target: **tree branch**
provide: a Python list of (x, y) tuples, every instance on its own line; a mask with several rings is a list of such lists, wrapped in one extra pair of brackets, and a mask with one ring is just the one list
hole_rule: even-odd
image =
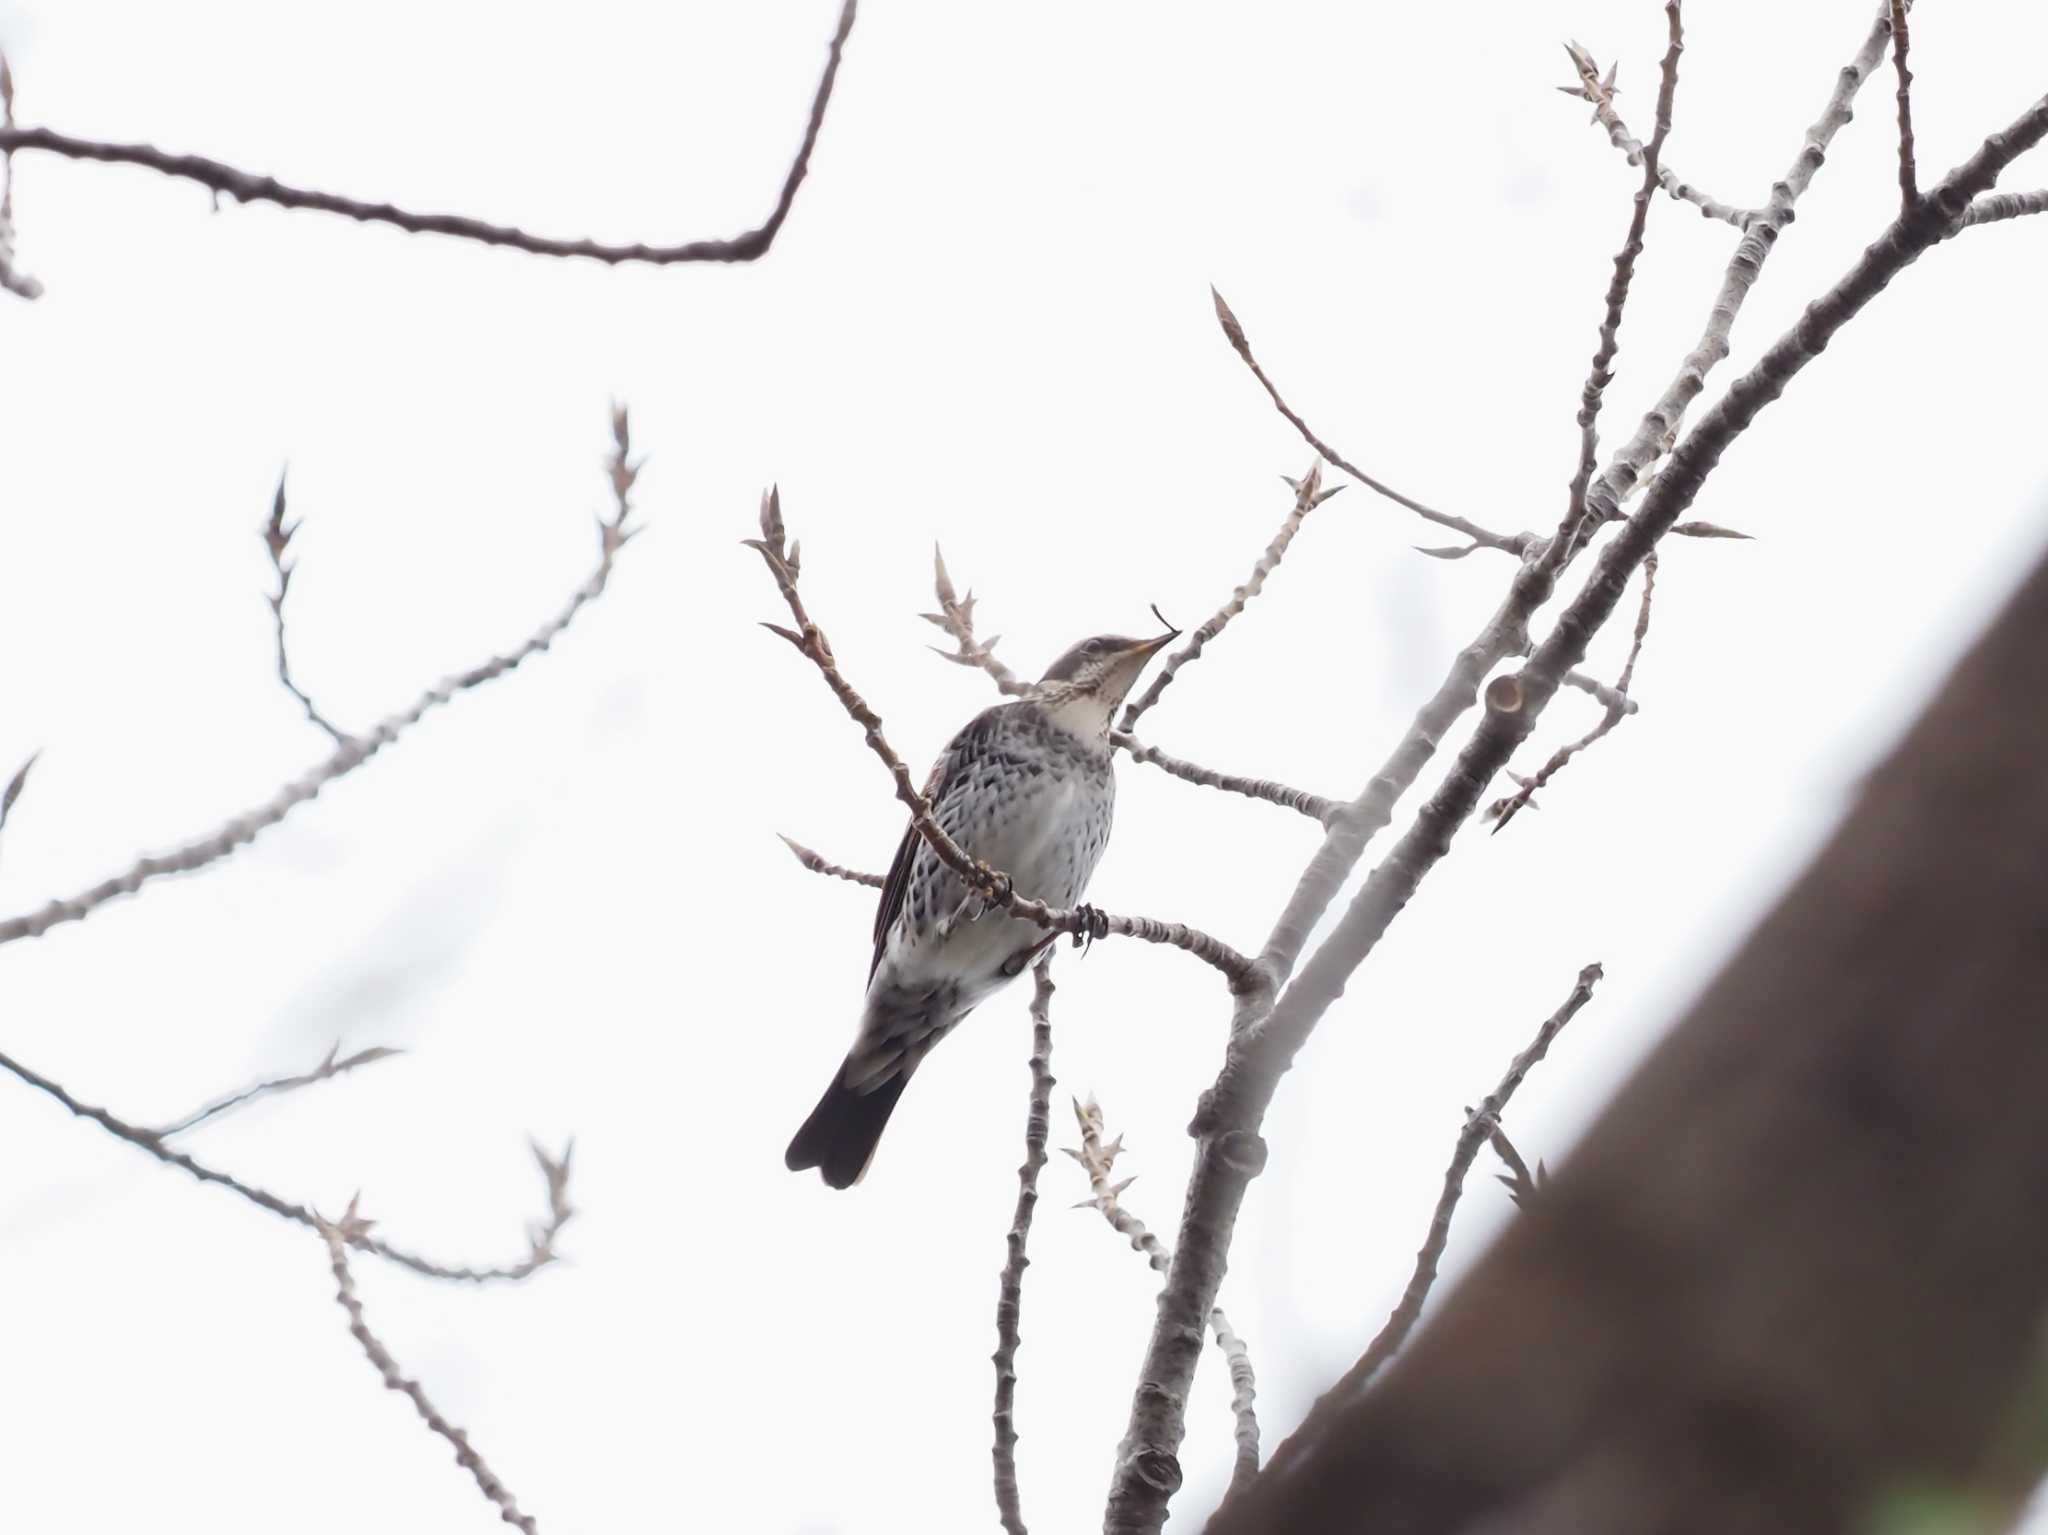
[[(599, 560), (592, 573), (558, 613), (509, 653), (495, 656), (426, 690), (408, 707), (380, 722), (364, 735), (347, 739), (327, 760), (284, 785), (268, 801), (237, 816), (209, 834), (164, 854), (143, 856), (126, 871), (71, 897), (52, 900), (40, 909), (0, 922), (0, 945), (42, 935), (55, 926), (81, 920), (117, 897), (130, 895), (166, 876), (193, 872), (225, 858), (392, 744), (435, 708), (516, 669), (532, 657), (548, 650), (585, 607), (605, 591), (617, 554), (638, 530), (625, 526), (627, 509), (622, 499), (614, 519), (598, 518)], [(624, 461), (625, 411), (615, 407), (614, 430), (621, 456), (614, 465), (624, 464), (629, 476), (638, 469)]]
[(830, 862), (812, 850), (784, 835), (778, 834), (779, 838), (805, 868), (816, 873), (871, 888), (882, 888), (886, 881), (882, 875), (858, 871)]
[(1135, 762), (1153, 765), (1184, 781), (1268, 802), (1299, 813), (1327, 826), (1342, 808), (1341, 803), (1270, 780), (1224, 774), (1169, 755), (1136, 739), (1123, 729), (1111, 733), (1112, 744), (1126, 751)]
[(450, 1424), (429, 1399), (418, 1382), (405, 1376), (392, 1354), (370, 1328), (355, 1288), (347, 1257), (347, 1247), (362, 1244), (371, 1222), (358, 1217), (354, 1198), (339, 1224), (318, 1220), (316, 1228), (327, 1246), (331, 1271), (337, 1284), (336, 1299), (349, 1317), (349, 1329), (388, 1389), (406, 1396), (428, 1428), (453, 1446), (457, 1463), (470, 1473), (485, 1497), (498, 1508), (502, 1520), (530, 1535), (537, 1535), (537, 1521), (519, 1510), (515, 1497), (471, 1445), (465, 1431)]
[[(40, 296), (43, 287), (34, 277), (19, 270), (14, 261), (14, 232), (12, 199), (13, 159), (11, 150), (0, 151), (0, 286), (23, 298), (32, 300)], [(0, 50), (0, 132), (11, 132), (15, 126), (12, 71), (4, 52)]]
[(1288, 405), (1253, 354), (1244, 329), (1220, 293), (1211, 288), (1216, 314), (1227, 340), (1253, 374), (1281, 414), (1322, 457), (1370, 489), (1435, 524), (1460, 533), (1474, 545), (1521, 555), (1529, 546), (1533, 536), (1525, 533), (1508, 537), (1491, 532), (1462, 517), (1441, 513), (1411, 498), (1363, 472), (1317, 435), (1304, 420)]
[[(1608, 75), (1603, 76), (1589, 51), (1574, 43), (1565, 45), (1581, 83), (1577, 86), (1557, 87), (1561, 92), (1590, 102), (1594, 107), (1594, 120), (1606, 130), (1614, 147), (1623, 152), (1629, 166), (1642, 166), (1645, 161), (1645, 146), (1632, 135), (1613, 104), (1612, 64)], [(1691, 203), (1706, 219), (1722, 221), (1743, 232), (1756, 211), (1727, 205), (1685, 182), (1660, 161), (1654, 169), (1658, 185), (1673, 199)]]
[(212, 1100), (200, 1108), (150, 1133), (160, 1140), (189, 1131), (204, 1123), (221, 1117), (259, 1098), (279, 1095), (342, 1076), (378, 1061), (403, 1054), (403, 1049), (373, 1045), (344, 1057), (339, 1057), (340, 1043), (338, 1039), (319, 1064), (309, 1072), (260, 1081), (250, 1086)]
[(1982, 196), (1973, 202), (1958, 225), (1958, 229), (2003, 221), (2048, 211), (2048, 188), (2027, 193), (2011, 193)]
[[(0, 1068), (59, 1102), (72, 1115), (92, 1122), (116, 1138), (203, 1182), (222, 1187), (276, 1216), (317, 1231), (321, 1218), (311, 1209), (219, 1171), (165, 1144), (164, 1133), (136, 1126), (103, 1109), (79, 1101), (57, 1083), (0, 1052)], [(426, 1277), (477, 1284), (523, 1280), (555, 1260), (554, 1240), (575, 1213), (567, 1194), (571, 1149), (567, 1146), (559, 1159), (551, 1158), (536, 1144), (531, 1148), (547, 1183), (550, 1211), (546, 1222), (530, 1231), (528, 1257), (512, 1264), (482, 1268), (441, 1264), (365, 1235), (349, 1244)]]
[(1899, 140), (1899, 180), (1902, 212), (1910, 212), (1917, 198), (1915, 145), (1911, 111), (1911, 92), (1912, 76), (1909, 64), (1908, 0), (1889, 0), (1892, 49), (1898, 80), (1896, 96)]
[(1343, 486), (1321, 489), (1320, 461), (1314, 462), (1300, 480), (1283, 477), (1296, 494), (1293, 507), (1256, 563), (1246, 583), (1234, 589), (1231, 599), (1193, 632), (1187, 642), (1167, 657), (1144, 692), (1126, 706), (1119, 728), (1124, 734), (1133, 731), (1138, 720), (1155, 705), (1183, 666), (1198, 658), (1210, 642), (1262, 591), (1267, 578), (1280, 563), (1309, 512), (1339, 492)]
[(327, 733), (338, 747), (350, 745), (351, 737), (325, 717), (293, 678), (288, 658), (285, 602), (294, 565), (286, 559), (290, 541), (301, 523), (286, 523), (286, 474), (281, 470), (270, 516), (262, 531), (266, 551), (277, 577), (277, 589), (268, 601), (273, 613), (277, 672), (281, 684), (300, 705), (307, 719)]
[(1025, 1135), (1025, 1158), (1018, 1170), (1019, 1192), (1007, 1241), (1007, 1259), (1000, 1277), (997, 1311), (998, 1345), (993, 1357), (996, 1375), (993, 1452), (995, 1497), (1005, 1535), (1027, 1535), (1022, 1516), (1015, 1453), (1017, 1438), (1014, 1416), (1017, 1353), (1021, 1342), (1020, 1325), (1023, 1276), (1029, 1261), (1026, 1250), (1038, 1196), (1036, 1183), (1047, 1159), (1050, 1093), (1055, 1081), (1050, 1069), (1052, 1045), (1049, 1005), (1054, 991), (1048, 954), (1034, 966), (1034, 996), (1030, 1010), (1033, 1026), (1033, 1047), (1029, 1062), (1031, 1081)]
[(73, 159), (138, 166), (169, 177), (192, 181), (243, 203), (263, 201), (287, 208), (327, 212), (361, 222), (387, 224), (406, 232), (442, 235), (549, 257), (582, 257), (610, 265), (633, 263), (656, 265), (713, 262), (733, 263), (754, 261), (767, 253), (788, 216), (810, 164), (856, 12), (856, 0), (845, 0), (812, 104), (803, 136), (770, 214), (761, 225), (732, 238), (696, 240), (675, 245), (611, 244), (579, 238), (551, 238), (454, 214), (409, 212), (387, 203), (373, 203), (319, 191), (298, 188), (200, 156), (170, 154), (146, 144), (122, 144), (81, 139), (44, 128), (0, 128), (0, 151), (37, 150)]
[(863, 730), (867, 744), (892, 776), (898, 800), (910, 811), (912, 824), (942, 862), (976, 893), (990, 909), (1003, 910), (1052, 932), (1102, 937), (1114, 934), (1179, 948), (1221, 971), (1236, 990), (1247, 983), (1251, 962), (1224, 942), (1183, 924), (1081, 910), (1062, 910), (1018, 892), (1009, 876), (966, 851), (939, 824), (904, 763), (882, 733), (880, 718), (845, 678), (822, 631), (811, 619), (798, 591), (800, 544), (787, 541), (777, 490), (772, 489), (762, 497), (760, 518), (763, 537), (742, 541), (761, 555), (798, 627), (763, 624), (812, 661), (843, 708)]
[[(1635, 516), (1603, 550), (1596, 567), (1509, 691), (1494, 693), (1483, 721), (1442, 784), (1386, 859), (1370, 874), (1337, 927), (1264, 1018), (1241, 1003), (1226, 1062), (1196, 1117), (1197, 1159), (1185, 1202), (1180, 1248), (1160, 1306), (1113, 1483), (1106, 1527), (1110, 1533), (1158, 1530), (1180, 1478), (1177, 1450), (1184, 1431), (1184, 1396), (1199, 1354), (1187, 1341), (1221, 1284), (1234, 1222), (1249, 1182), (1264, 1166), (1259, 1127), (1281, 1077), (1314, 1027), (1476, 808), (1482, 792), (1534, 726), (1567, 670), (1582, 660), (1590, 637), (1610, 618), (1630, 573), (1691, 504), (1722, 453), (1848, 321), (1922, 252), (1938, 242), (2013, 158), (2048, 135), (2048, 97), (1987, 141), (1936, 189), (1890, 225), (1845, 276), (1729, 390), (1670, 457)], [(1314, 863), (1303, 886), (1321, 877)]]

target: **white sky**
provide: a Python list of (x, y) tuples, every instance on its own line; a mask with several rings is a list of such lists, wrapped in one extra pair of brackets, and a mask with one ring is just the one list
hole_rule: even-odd
[[(1507, 529), (1553, 525), (1577, 451), (1572, 413), (1635, 176), (1565, 97), (1564, 37), (1622, 59), (1623, 108), (1645, 135), (1663, 18), (1649, 0), (1449, 6), (1058, 4), (1028, 10), (870, 0), (812, 171), (780, 244), (757, 267), (609, 271), (208, 199), (145, 173), (22, 158), (19, 255), (48, 296), (0, 306), (0, 769), (45, 750), (4, 842), (0, 907), (67, 894), (256, 803), (326, 751), (273, 680), (259, 525), (283, 460), (305, 525), (291, 611), (299, 675), (342, 723), (362, 726), (534, 627), (586, 573), (609, 397), (632, 402), (647, 524), (607, 596), (548, 658), (454, 707), (233, 861), (7, 952), (1, 1048), (141, 1122), (346, 1045), (404, 1045), (406, 1058), (194, 1135), (195, 1154), (337, 1213), (356, 1188), (392, 1239), (460, 1259), (516, 1256), (540, 1192), (522, 1137), (577, 1135), (573, 1260), (521, 1287), (469, 1293), (359, 1261), (372, 1321), (546, 1527), (875, 1532), (988, 1528), (992, 1314), (1022, 1137), (1026, 987), (989, 1004), (921, 1072), (865, 1185), (838, 1196), (779, 1163), (857, 1016), (872, 897), (799, 871), (773, 833), (879, 868), (900, 831), (886, 780), (809, 669), (753, 621), (781, 616), (744, 537), (762, 485), (780, 480), (816, 615), (917, 766), (990, 694), (923, 650), (934, 538), (1021, 670), (1087, 633), (1205, 617), (1245, 575), (1309, 458), (1218, 337), (1205, 285), (1223, 289), (1294, 402), (1361, 463), (1422, 497)], [(1468, 831), (1334, 1011), (1280, 1094), (1223, 1299), (1254, 1352), (1269, 1444), (1356, 1353), (1402, 1286), (1461, 1117), (1592, 958), (1609, 978), (1509, 1116), (1523, 1150), (1552, 1160), (1823, 833), (1861, 772), (2043, 540), (2039, 276), (2048, 224), (1976, 231), (1902, 277), (1727, 457), (1697, 509), (1759, 540), (1670, 547), (1632, 719), (1498, 839)], [(836, 4), (356, 5), (4, 0), (22, 121), (214, 155), (300, 183), (596, 237), (661, 240), (736, 232), (764, 214), (800, 128)], [(0, 1085), (0, 1313), (8, 1316), (0, 1519), (25, 1531), (487, 1529), (493, 1514), (347, 1338), (318, 1241), (111, 1141), (24, 1087)], [(1317, 513), (1264, 597), (1146, 722), (1164, 749), (1349, 796), (1502, 590), (1504, 560), (1421, 561), (1418, 522), (1355, 488)], [(1095, 1525), (1151, 1312), (1154, 1278), (1091, 1213), (1077, 1167), (1054, 1158), (1031, 1249), (1019, 1411), (1026, 1517), (1049, 1532)], [(1066, 1092), (1096, 1090), (1127, 1141), (1131, 1207), (1169, 1235), (1228, 1009), (1210, 973), (1163, 950), (1111, 941), (1058, 965), (1056, 1140), (1071, 1144)], [(1670, 162), (1729, 201), (1760, 201), (1863, 34), (1869, 0), (1729, 1), (1693, 18)], [(1317, 837), (1309, 822), (1125, 765), (1117, 836), (1091, 894), (1111, 909), (1188, 920), (1255, 948)], [(1917, 119), (1928, 180), (2041, 92), (2048, 11), (2005, 4), (1916, 10)], [(1742, 318), (1735, 364), (1752, 359), (1878, 228), (1896, 198), (1888, 75), (1870, 89)], [(1696, 333), (1733, 232), (1659, 202), (1607, 420), (1618, 437)], [(1213, 1357), (1196, 1383), (1179, 1527), (1192, 1527), (1229, 1471), (1227, 1380)], [(1453, 1235), (1455, 1272), (1509, 1213), (1483, 1169)], [(1570, 696), (1544, 721), (1544, 750), (1594, 718)]]

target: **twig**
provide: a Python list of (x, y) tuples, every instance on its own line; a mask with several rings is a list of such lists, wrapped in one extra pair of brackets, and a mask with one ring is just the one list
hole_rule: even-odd
[(976, 599), (971, 590), (964, 599), (958, 596), (944, 562), (942, 551), (934, 544), (934, 584), (940, 612), (919, 615), (942, 629), (956, 642), (956, 651), (948, 652), (932, 646), (934, 653), (956, 664), (979, 668), (993, 679), (999, 691), (1008, 697), (1019, 698), (1029, 696), (1034, 689), (993, 655), (993, 648), (1001, 640), (999, 636), (981, 642), (974, 633), (973, 610)]
[(594, 570), (559, 612), (508, 654), (495, 656), (426, 690), (411, 705), (337, 748), (330, 758), (282, 786), (268, 801), (233, 818), (211, 833), (162, 855), (144, 855), (126, 871), (71, 897), (55, 899), (37, 910), (0, 922), (0, 945), (41, 935), (60, 924), (81, 920), (116, 897), (132, 894), (166, 876), (193, 872), (226, 857), (388, 747), (432, 710), (517, 668), (533, 656), (546, 652), (585, 607), (605, 591), (617, 554), (638, 530), (626, 527), (623, 509), (615, 519), (598, 518), (600, 557)]
[(1998, 222), (2048, 211), (2048, 188), (2027, 193), (2008, 193), (1983, 196), (1972, 202), (1952, 233), (1968, 227)]
[(1635, 714), (1640, 708), (1635, 700), (1624, 697), (1614, 689), (1580, 672), (1574, 670), (1567, 673), (1563, 680), (1565, 684), (1588, 694), (1609, 709), (1618, 709), (1625, 714)]
[(278, 1095), (335, 1078), (376, 1062), (403, 1054), (403, 1050), (395, 1047), (372, 1046), (343, 1057), (339, 1057), (340, 1043), (338, 1039), (319, 1064), (309, 1072), (262, 1081), (233, 1093), (216, 1098), (197, 1110), (152, 1132), (159, 1140), (186, 1132), (210, 1120), (216, 1119), (262, 1097)]
[[(1114, 1164), (1123, 1151), (1122, 1137), (1104, 1141), (1104, 1115), (1092, 1095), (1085, 1105), (1077, 1099), (1072, 1101), (1081, 1139), (1080, 1148), (1062, 1148), (1085, 1169), (1092, 1196), (1075, 1207), (1097, 1210), (1162, 1277), (1171, 1273), (1171, 1253), (1143, 1221), (1121, 1204), (1120, 1197), (1136, 1178), (1112, 1182)], [(1208, 1325), (1226, 1359), (1233, 1385), (1232, 1407), (1237, 1454), (1230, 1487), (1233, 1491), (1256, 1476), (1259, 1468), (1260, 1431), (1255, 1409), (1256, 1382), (1247, 1344), (1233, 1330), (1221, 1306), (1210, 1307)]]
[(1047, 1159), (1050, 1093), (1055, 1081), (1050, 1069), (1052, 1041), (1049, 1007), (1055, 987), (1050, 977), (1050, 954), (1034, 967), (1035, 992), (1030, 1011), (1033, 1024), (1033, 1047), (1029, 1062), (1031, 1084), (1025, 1133), (1025, 1159), (1018, 1169), (1019, 1191), (1007, 1242), (1007, 1258), (1000, 1277), (997, 1311), (998, 1346), (993, 1356), (996, 1377), (993, 1456), (995, 1493), (1000, 1520), (1007, 1535), (1025, 1535), (1015, 1457), (1017, 1439), (1014, 1414), (1023, 1276), (1029, 1261), (1026, 1248), (1038, 1198), (1037, 1181)]
[(40, 755), (40, 750), (30, 753), (9, 780), (4, 790), (0, 790), (0, 832), (4, 832), (9, 817), (16, 802), (24, 789), (27, 777)]
[(760, 226), (732, 238), (697, 240), (674, 245), (614, 244), (543, 236), (458, 215), (414, 212), (319, 191), (296, 188), (201, 156), (169, 154), (149, 145), (91, 141), (41, 128), (0, 130), (0, 151), (38, 150), (74, 159), (136, 165), (169, 177), (190, 180), (241, 202), (262, 201), (289, 208), (331, 213), (362, 222), (387, 224), (409, 233), (438, 234), (548, 257), (583, 257), (610, 265), (637, 263), (653, 265), (754, 261), (768, 251), (787, 218), (811, 160), (840, 65), (843, 48), (855, 19), (856, 0), (845, 0), (799, 147), (788, 169), (772, 212)]
[(1518, 779), (1518, 793), (1495, 801), (1485, 812), (1496, 834), (1522, 809), (1533, 805), (1533, 797), (1571, 760), (1614, 729), (1626, 715), (1624, 704), (1649, 626), (1657, 568), (1657, 556), (1653, 550), (1643, 561), (1643, 590), (1629, 654), (1613, 692), (1619, 703), (1609, 704), (1600, 721), (1582, 737), (1558, 749), (1533, 777)]
[(1915, 144), (1911, 110), (1911, 92), (1912, 76), (1909, 64), (1908, 0), (1889, 0), (1892, 49), (1898, 80), (1896, 96), (1899, 140), (1899, 180), (1902, 212), (1910, 212), (1917, 199)]
[(1193, 632), (1189, 640), (1165, 660), (1144, 693), (1126, 705), (1120, 724), (1121, 732), (1131, 732), (1143, 714), (1155, 705), (1182, 667), (1200, 656), (1208, 644), (1261, 592), (1268, 577), (1281, 562), (1308, 513), (1345, 487), (1321, 488), (1320, 461), (1311, 464), (1302, 479), (1282, 478), (1296, 492), (1292, 509), (1256, 563), (1246, 582), (1234, 589), (1231, 599)]
[(912, 824), (939, 858), (991, 909), (1004, 910), (1052, 932), (1114, 934), (1179, 948), (1221, 971), (1235, 988), (1245, 983), (1251, 962), (1225, 943), (1187, 925), (1146, 918), (1060, 909), (1019, 893), (1009, 876), (966, 851), (939, 824), (904, 763), (883, 734), (881, 719), (844, 677), (824, 633), (811, 619), (799, 594), (800, 544), (787, 541), (777, 490), (772, 489), (761, 498), (761, 538), (742, 541), (761, 555), (798, 626), (793, 629), (774, 624), (763, 624), (812, 661), (843, 708), (862, 729), (867, 744), (891, 774), (899, 801), (910, 811)]
[[(33, 300), (43, 292), (41, 283), (33, 277), (18, 270), (14, 261), (14, 234), (12, 198), (13, 158), (11, 149), (0, 153), (0, 286), (23, 298)], [(0, 51), (0, 131), (11, 131), (15, 128), (13, 80), (10, 66), (4, 51)]]
[[(1646, 147), (1631, 134), (1614, 105), (1614, 64), (1603, 77), (1591, 54), (1575, 42), (1565, 45), (1580, 80), (1580, 85), (1556, 87), (1560, 92), (1592, 103), (1595, 121), (1606, 130), (1614, 147), (1623, 152), (1629, 166), (1643, 166)], [(1655, 169), (1658, 184), (1671, 198), (1693, 204), (1705, 218), (1725, 222), (1741, 232), (1756, 215), (1755, 210), (1739, 208), (1718, 201), (1696, 187), (1684, 182), (1667, 166), (1660, 162)]]
[(308, 720), (326, 732), (338, 746), (348, 746), (352, 737), (328, 720), (317, 708), (311, 698), (294, 680), (288, 659), (285, 602), (294, 566), (286, 557), (291, 540), (301, 523), (286, 523), (286, 473), (281, 471), (274, 498), (271, 514), (262, 531), (265, 548), (277, 577), (277, 591), (267, 600), (273, 612), (277, 671), (281, 684), (301, 706)]
[[(91, 1121), (116, 1138), (205, 1183), (214, 1184), (283, 1219), (318, 1231), (320, 1219), (314, 1211), (208, 1166), (165, 1144), (162, 1134), (119, 1119), (105, 1109), (82, 1103), (57, 1083), (0, 1052), (0, 1068), (51, 1097), (76, 1117)], [(427, 1277), (477, 1284), (523, 1280), (555, 1260), (554, 1240), (575, 1212), (567, 1197), (571, 1149), (566, 1147), (560, 1159), (551, 1158), (536, 1144), (531, 1148), (547, 1182), (550, 1208), (547, 1222), (529, 1230), (529, 1254), (514, 1264), (482, 1268), (440, 1264), (366, 1235), (349, 1244)]]
[(784, 835), (778, 834), (779, 838), (805, 868), (813, 872), (872, 888), (881, 888), (885, 883), (884, 876), (858, 871), (830, 862), (812, 850)]
[(1531, 1044), (1514, 1058), (1500, 1082), (1475, 1111), (1470, 1109), (1444, 1176), (1443, 1187), (1403, 1296), (1361, 1357), (1325, 1397), (1329, 1401), (1356, 1395), (1400, 1348), (1418, 1320), (1435, 1280), (1467, 1174), (1481, 1147), (1488, 1144), (1507, 1105), (1529, 1071), (1542, 1060), (1558, 1034), (1589, 1000), (1604, 972), (1596, 962), (1583, 968), (1566, 1000), (1541, 1026)]
[(350, 1331), (381, 1378), (385, 1388), (406, 1396), (428, 1428), (453, 1446), (457, 1463), (470, 1473), (485, 1497), (498, 1508), (502, 1520), (530, 1535), (537, 1535), (537, 1521), (520, 1511), (512, 1493), (472, 1446), (465, 1431), (450, 1424), (432, 1403), (416, 1380), (406, 1377), (390, 1351), (370, 1328), (356, 1292), (346, 1252), (349, 1245), (360, 1245), (372, 1223), (357, 1215), (357, 1201), (353, 1199), (339, 1224), (318, 1219), (316, 1228), (327, 1246), (338, 1301), (348, 1316)]
[(1138, 740), (1123, 729), (1111, 732), (1111, 743), (1127, 752), (1135, 762), (1153, 765), (1184, 781), (1260, 800), (1293, 810), (1327, 826), (1342, 808), (1342, 803), (1274, 781), (1226, 774), (1169, 755)]
[(1496, 1154), (1509, 1169), (1509, 1173), (1497, 1175), (1497, 1180), (1508, 1189), (1510, 1199), (1519, 1210), (1528, 1211), (1547, 1185), (1547, 1167), (1540, 1158), (1534, 1173), (1497, 1121), (1489, 1131), (1489, 1142)]
[(1362, 471), (1313, 432), (1307, 422), (1288, 405), (1253, 354), (1242, 325), (1220, 293), (1211, 288), (1216, 314), (1227, 340), (1258, 381), (1281, 414), (1323, 458), (1375, 492), (1435, 524), (1459, 532), (1477, 546), (1521, 555), (1529, 546), (1533, 536), (1525, 533), (1508, 537), (1491, 532), (1461, 517), (1442, 513), (1407, 496)]
[[(1683, 51), (1682, 24), (1677, 0), (1669, 0), (1665, 8), (1669, 43), (1661, 68), (1653, 136), (1642, 154), (1643, 180), (1635, 194), (1625, 242), (1615, 257), (1596, 348), (1582, 392), (1577, 419), (1581, 439), (1579, 463), (1569, 487), (1567, 511), (1544, 559), (1551, 569), (1560, 568), (1566, 554), (1578, 540), (1586, 515), (1586, 498), (1598, 461), (1598, 421), (1618, 344), (1618, 336), (1637, 260), (1642, 252), (1649, 208), (1657, 186), (1660, 156), (1671, 127), (1679, 60)], [(1588, 92), (1612, 90), (1602, 85), (1587, 56), (1582, 67)]]

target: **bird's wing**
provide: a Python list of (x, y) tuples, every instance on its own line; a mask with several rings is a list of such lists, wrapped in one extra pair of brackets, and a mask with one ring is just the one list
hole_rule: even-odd
[[(951, 800), (973, 780), (972, 769), (991, 749), (998, 724), (1008, 705), (996, 705), (980, 713), (954, 736), (931, 771), (923, 791), (937, 819), (952, 835), (956, 812)], [(907, 827), (884, 881), (874, 926), (874, 949), (869, 979), (877, 972), (891, 928), (902, 912), (923, 837), (914, 824)]]

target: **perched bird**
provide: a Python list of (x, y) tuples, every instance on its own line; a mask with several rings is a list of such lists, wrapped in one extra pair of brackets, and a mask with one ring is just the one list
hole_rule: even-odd
[[(952, 738), (924, 789), (938, 823), (963, 849), (1010, 876), (1017, 893), (1070, 909), (1082, 896), (1109, 837), (1115, 796), (1109, 723), (1150, 658), (1177, 635), (1172, 630), (1150, 641), (1103, 635), (1074, 645), (1055, 662), (1027, 696), (988, 708)], [(853, 1047), (785, 1154), (790, 1170), (817, 1168), (828, 1186), (844, 1189), (861, 1179), (907, 1082), (929, 1050), (983, 1000), (1021, 974), (1052, 940), (1038, 925), (1002, 912), (985, 912), (979, 894), (944, 864), (913, 826), (906, 830), (884, 883), (874, 928), (874, 951), (863, 1014)]]

